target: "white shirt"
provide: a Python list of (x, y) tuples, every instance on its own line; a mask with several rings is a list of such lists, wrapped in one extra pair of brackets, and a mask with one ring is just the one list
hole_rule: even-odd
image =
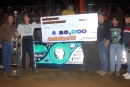
[(41, 28), (41, 24), (37, 24), (34, 22), (31, 24), (27, 24), (29, 25), (23, 24), (19, 24), (18, 27), (17, 31), (18, 29), (18, 34), (21, 35), (21, 39), (23, 36), (33, 36), (34, 30), (36, 28)]

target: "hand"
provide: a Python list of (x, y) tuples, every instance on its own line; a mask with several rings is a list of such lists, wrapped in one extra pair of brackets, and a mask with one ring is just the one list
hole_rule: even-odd
[(17, 37), (18, 36), (18, 32), (15, 32), (15, 36)]
[(105, 47), (108, 47), (109, 45), (109, 40), (106, 40), (105, 45)]
[(2, 44), (0, 44), (0, 50), (2, 48)]

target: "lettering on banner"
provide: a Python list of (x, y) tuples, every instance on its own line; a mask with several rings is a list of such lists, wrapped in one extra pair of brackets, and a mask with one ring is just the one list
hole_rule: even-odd
[(69, 36), (65, 37), (59, 36), (61, 37), (48, 37), (47, 41), (61, 41), (72, 40), (76, 40), (76, 36)]

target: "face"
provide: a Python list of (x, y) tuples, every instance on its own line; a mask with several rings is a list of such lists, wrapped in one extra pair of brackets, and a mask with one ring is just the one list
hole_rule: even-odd
[(24, 13), (23, 9), (22, 11), (21, 9), (21, 13)]
[(100, 15), (99, 14), (98, 19), (100, 23), (104, 23), (105, 19), (105, 16)]
[(118, 11), (119, 9), (120, 11), (120, 7), (116, 7)]
[(111, 6), (109, 6), (108, 9), (111, 9)]
[(25, 24), (28, 24), (30, 20), (31, 19), (27, 16), (24, 16), (24, 20)]
[(24, 8), (24, 12), (27, 12), (27, 8)]
[(31, 12), (33, 16), (35, 13), (34, 11)]
[(116, 20), (114, 18), (112, 22), (113, 26), (117, 26), (119, 22)]
[(68, 8), (69, 10), (73, 10), (73, 6), (69, 5)]
[(61, 11), (57, 8), (56, 11), (57, 12)]
[(0, 7), (0, 13), (4, 12), (3, 11)]
[(130, 23), (130, 17), (126, 18), (128, 17), (125, 17), (125, 22), (126, 24)]
[(39, 14), (42, 14), (42, 11), (38, 11)]
[(12, 25), (14, 21), (12, 16), (9, 16), (7, 20), (7, 22), (11, 25)]
[(92, 7), (90, 6), (89, 5), (88, 10), (92, 10)]

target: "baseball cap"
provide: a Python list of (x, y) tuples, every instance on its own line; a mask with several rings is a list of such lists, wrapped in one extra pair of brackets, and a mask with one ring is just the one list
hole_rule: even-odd
[(24, 14), (24, 16), (26, 16), (30, 18), (30, 15), (28, 14)]

